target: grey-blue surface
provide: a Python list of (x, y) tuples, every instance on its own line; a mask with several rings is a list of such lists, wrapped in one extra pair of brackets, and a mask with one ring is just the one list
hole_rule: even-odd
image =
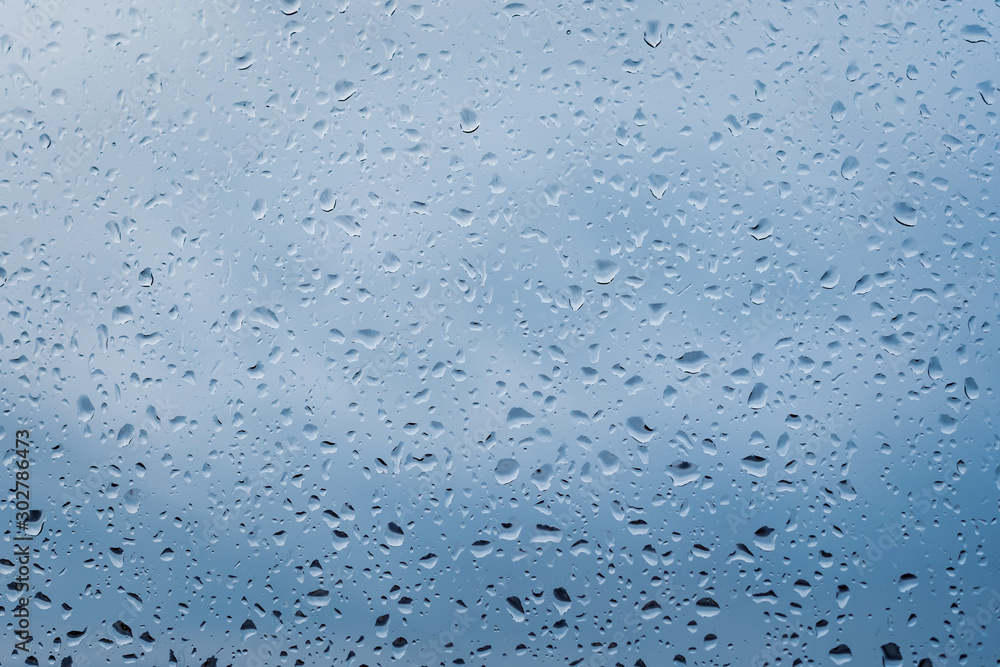
[[(997, 3), (985, 2), (438, 2), (415, 4), (363, 0), (107, 4), (0, 2), (0, 440), (9, 498), (2, 504), (2, 665), (587, 665), (1000, 665), (998, 361), (997, 316)], [(29, 460), (32, 518), (18, 524), (16, 478)], [(28, 585), (18, 591), (17, 536), (32, 537)], [(31, 641), (20, 645), (18, 601), (28, 595)], [(30, 432), (30, 454), (16, 440), (20, 429)]]

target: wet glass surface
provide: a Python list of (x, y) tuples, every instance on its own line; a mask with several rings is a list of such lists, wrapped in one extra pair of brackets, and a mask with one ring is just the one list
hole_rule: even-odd
[(997, 314), (997, 6), (988, 2), (715, 2), (673, 6), (649, 1), (395, 3), (368, 0), (105, 4), (10, 1), (0, 6), (0, 350), (0, 438), (9, 493), (3, 507), (2, 665), (753, 665), (989, 665), (1000, 656), (998, 364)]

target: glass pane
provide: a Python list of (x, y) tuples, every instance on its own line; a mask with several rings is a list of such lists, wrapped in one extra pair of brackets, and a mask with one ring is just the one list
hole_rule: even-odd
[(997, 519), (1000, 459), (997, 425), (997, 148), (996, 14), (984, 3), (658, 3), (651, 0), (402, 3), (364, 0), (105, 4), (10, 0), (0, 21), (0, 143), (1, 442), (5, 451), (3, 665), (753, 665), (994, 665), (1000, 616)]

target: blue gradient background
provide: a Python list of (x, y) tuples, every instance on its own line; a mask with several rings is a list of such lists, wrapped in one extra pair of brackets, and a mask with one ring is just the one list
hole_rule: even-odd
[[(999, 664), (997, 344), (996, 13), (995, 3), (554, 3), (238, 2), (83, 6), (56, 1), (44, 6), (5, 1), (0, 22), (0, 187), (0, 379), (5, 472), (13, 471), (15, 430), (31, 429), (33, 505), (43, 511), (32, 572), (34, 655), (41, 664), (201, 665), (213, 655), (221, 665), (558, 665), (775, 665), (839, 663), (878, 664), (891, 641), (907, 665)], [(13, 647), (15, 590), (7, 589), (0, 663), (25, 664)], [(5, 556), (13, 552), (13, 507), (6, 503)], [(516, 460), (518, 477), (502, 484), (495, 470)]]

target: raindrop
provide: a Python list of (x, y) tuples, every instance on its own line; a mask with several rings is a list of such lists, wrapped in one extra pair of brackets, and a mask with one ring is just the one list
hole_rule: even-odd
[(460, 128), (463, 133), (470, 134), (474, 132), (479, 128), (480, 124), (478, 116), (472, 109), (467, 108), (463, 108), (460, 113)]

